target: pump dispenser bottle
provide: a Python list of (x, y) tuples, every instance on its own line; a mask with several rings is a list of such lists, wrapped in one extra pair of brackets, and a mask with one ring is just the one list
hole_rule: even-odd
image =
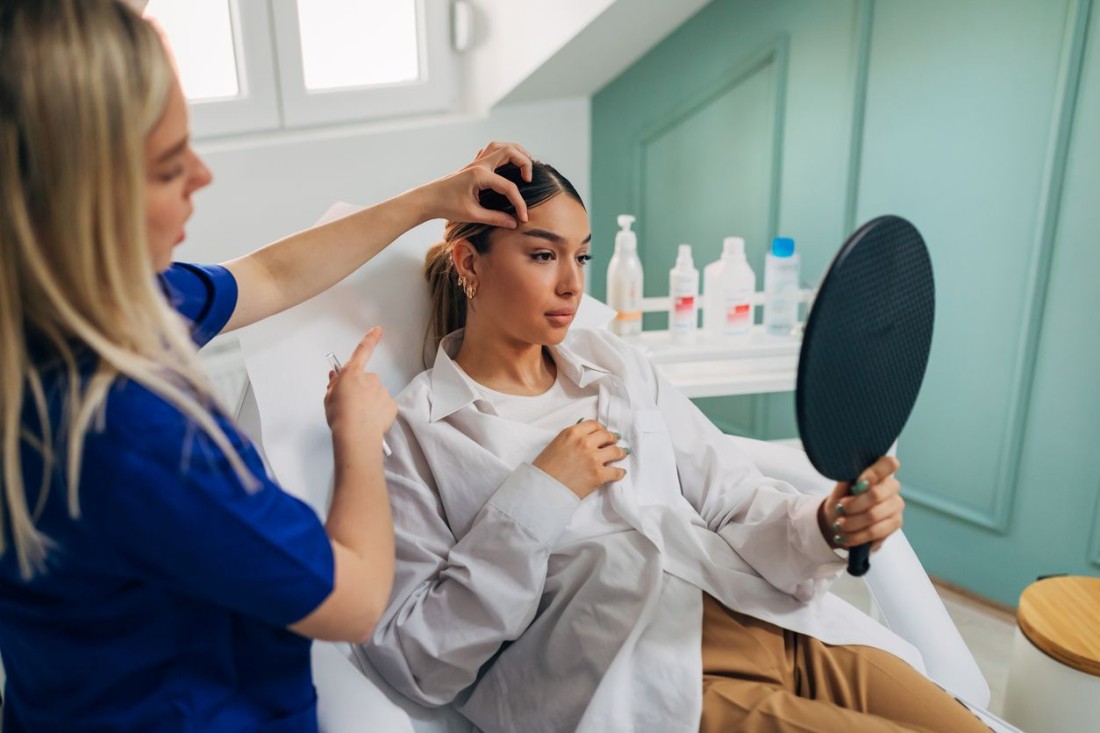
[(633, 215), (621, 214), (617, 220), (621, 229), (616, 235), (614, 253), (609, 263), (607, 273), (607, 304), (616, 311), (616, 316), (609, 329), (617, 335), (626, 336), (639, 334), (642, 329), (642, 315), (641, 302), (643, 290), (643, 269), (637, 254), (637, 245), (636, 234), (630, 228), (635, 219)]
[(708, 339), (717, 340), (729, 338), (746, 337), (751, 333), (753, 322), (753, 300), (756, 284), (756, 277), (745, 256), (744, 241), (741, 237), (726, 237), (723, 241), (723, 251), (720, 259), (706, 266), (704, 270), (704, 331)]
[(699, 272), (694, 266), (690, 244), (679, 244), (676, 266), (670, 270), (670, 296), (669, 329), (672, 341), (676, 343), (691, 343), (694, 339), (697, 326)]
[(772, 336), (790, 336), (797, 320), (799, 298), (800, 262), (793, 239), (777, 236), (772, 243), (771, 252), (766, 256), (765, 269), (765, 290), (764, 321), (765, 333)]

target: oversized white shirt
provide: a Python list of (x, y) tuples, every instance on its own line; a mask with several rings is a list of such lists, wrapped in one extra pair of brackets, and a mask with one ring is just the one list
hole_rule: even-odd
[(385, 463), (396, 533), (396, 577), (390, 605), (369, 643), (357, 648), (403, 694), (427, 706), (454, 703), (482, 731), (562, 732), (697, 731), (701, 708), (701, 627), (703, 590), (733, 609), (833, 644), (868, 644), (889, 650), (921, 669), (920, 655), (912, 646), (826, 590), (846, 565), (823, 539), (815, 516), (822, 497), (802, 495), (787, 483), (765, 478), (689, 400), (660, 376), (643, 354), (608, 332), (576, 329), (551, 353), (561, 374), (581, 388), (598, 385), (597, 419), (621, 435), (633, 453), (622, 463), (627, 477), (601, 488), (583, 500), (531, 463), (558, 432), (500, 418), (478, 388), (453, 362), (463, 334), (451, 334), (441, 344), (432, 369), (419, 375), (398, 397), (398, 417), (386, 437), (393, 451)]

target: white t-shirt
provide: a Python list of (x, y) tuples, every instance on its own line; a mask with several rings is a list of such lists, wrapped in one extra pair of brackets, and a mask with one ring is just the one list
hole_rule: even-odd
[(555, 434), (581, 420), (596, 418), (598, 389), (594, 384), (583, 388), (564, 378), (560, 369), (550, 389), (540, 395), (516, 395), (503, 393), (484, 386), (463, 373), (488, 402), (492, 405), (500, 417), (549, 430)]

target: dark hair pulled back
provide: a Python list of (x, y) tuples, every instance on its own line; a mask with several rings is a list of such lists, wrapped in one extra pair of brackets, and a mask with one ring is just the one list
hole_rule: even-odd
[[(429, 353), (433, 353), (438, 342), (449, 333), (465, 326), (467, 298), (458, 280), (458, 274), (453, 263), (452, 252), (455, 242), (466, 240), (481, 254), (489, 252), (491, 235), (498, 227), (484, 223), (449, 221), (445, 225), (443, 241), (435, 244), (426, 252), (424, 273), (430, 287), (431, 309), (426, 340), (431, 340)], [(531, 182), (523, 180), (520, 169), (510, 162), (494, 171), (515, 184), (528, 209), (533, 208), (562, 193), (568, 195), (583, 206), (583, 201), (571, 182), (550, 165), (539, 161), (533, 161)], [(487, 209), (504, 212), (514, 216), (515, 208), (506, 196), (491, 189), (485, 189), (479, 195), (480, 205)]]

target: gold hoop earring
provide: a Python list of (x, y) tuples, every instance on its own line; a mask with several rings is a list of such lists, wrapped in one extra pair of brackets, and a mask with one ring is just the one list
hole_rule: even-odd
[(459, 276), (459, 285), (463, 290), (468, 300), (473, 300), (476, 295), (478, 287), (476, 283), (472, 282), (465, 276)]

